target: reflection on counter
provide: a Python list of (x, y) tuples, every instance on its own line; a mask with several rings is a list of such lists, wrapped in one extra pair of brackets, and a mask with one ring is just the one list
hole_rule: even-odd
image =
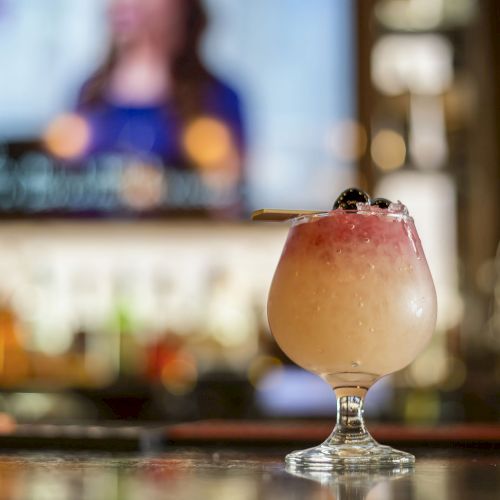
[(413, 468), (400, 467), (374, 469), (372, 470), (361, 470), (351, 469), (336, 471), (311, 471), (297, 470), (293, 468), (287, 467), (287, 471), (292, 475), (320, 483), (324, 487), (330, 489), (332, 495), (336, 500), (369, 499), (386, 498), (392, 488), (390, 482), (406, 477), (410, 478), (413, 473)]
[[(2, 485), (2, 497), (14, 500), (29, 498), (49, 498), (53, 500), (72, 498), (78, 500), (90, 499), (95, 500), (128, 500), (173, 498), (178, 499), (236, 500), (305, 498), (320, 492), (320, 485), (291, 476), (282, 470), (280, 458), (264, 457), (233, 456), (224, 454), (172, 453), (170, 455), (146, 458), (115, 458), (66, 456), (62, 458), (49, 455), (39, 456), (33, 455), (20, 458), (0, 457), (0, 481)], [(301, 495), (297, 497), (289, 496), (292, 492)]]
[(292, 475), (283, 469), (281, 454), (269, 455), (229, 452), (180, 452), (172, 451), (168, 454), (153, 456), (125, 456), (119, 457), (36, 454), (0, 457), (0, 482), (2, 486), (2, 498), (17, 500), (29, 498), (57, 500), (70, 498), (76, 500), (120, 500), (165, 499), (188, 500), (202, 498), (208, 500), (247, 500), (318, 499), (355, 500), (437, 498), (445, 500), (491, 499), (500, 486), (499, 458), (498, 453), (480, 458), (460, 455), (456, 449), (440, 458), (422, 456), (412, 470), (338, 471), (327, 478)]

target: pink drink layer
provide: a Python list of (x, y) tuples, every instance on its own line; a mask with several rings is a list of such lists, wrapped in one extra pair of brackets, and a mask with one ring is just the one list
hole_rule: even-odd
[(420, 241), (411, 218), (403, 213), (391, 213), (387, 210), (371, 209), (363, 212), (350, 212), (339, 210), (298, 220), (291, 229), (271, 286), (268, 303), (268, 318), (273, 335), (284, 352), (297, 364), (320, 375), (337, 388), (352, 386), (369, 387), (377, 378), (405, 367), (418, 355), (432, 335), (436, 319), (436, 299), (434, 287)]

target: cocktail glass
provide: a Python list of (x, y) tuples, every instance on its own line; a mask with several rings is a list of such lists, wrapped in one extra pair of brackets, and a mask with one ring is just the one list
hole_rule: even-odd
[(299, 469), (330, 470), (343, 467), (386, 466), (411, 465), (415, 459), (411, 454), (378, 444), (366, 430), (363, 419), (363, 402), (367, 391), (379, 378), (403, 368), (413, 361), (427, 344), (434, 330), (436, 318), (436, 296), (433, 282), (413, 220), (400, 202), (385, 209), (360, 203), (357, 210), (339, 210), (299, 217), (293, 220), (283, 252), (274, 275), (268, 298), (268, 318), (273, 336), (283, 351), (298, 365), (320, 376), (334, 388), (337, 399), (337, 423), (332, 433), (325, 442), (316, 447), (291, 453), (286, 457), (287, 467)]

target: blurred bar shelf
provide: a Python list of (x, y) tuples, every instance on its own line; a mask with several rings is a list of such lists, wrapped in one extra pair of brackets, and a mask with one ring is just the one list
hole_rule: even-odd
[[(231, 449), (258, 449), (279, 450), (290, 449), (296, 446), (313, 445), (322, 441), (330, 434), (332, 426), (331, 421), (260, 421), (209, 420), (165, 425), (158, 423), (125, 425), (114, 422), (94, 424), (69, 423), (63, 424), (17, 424), (14, 429), (0, 434), (0, 450), (77, 450), (126, 452), (131, 451), (151, 452), (186, 448)], [(500, 426), (489, 424), (466, 424), (430, 427), (426, 426), (408, 426), (393, 424), (374, 424), (369, 427), (376, 440), (399, 447), (438, 449), (471, 448), (500, 450)]]
[[(293, 447), (293, 445), (316, 444), (326, 439), (332, 430), (332, 422), (318, 421), (299, 422), (281, 421), (272, 421), (262, 422), (213, 420), (173, 425), (167, 428), (167, 441), (172, 445), (180, 446), (184, 445), (245, 446), (256, 446), (260, 445)], [(409, 426), (393, 424), (370, 424), (369, 429), (374, 438), (381, 442), (391, 444), (424, 447), (483, 447), (500, 448), (500, 426), (495, 424), (470, 424), (430, 426)]]

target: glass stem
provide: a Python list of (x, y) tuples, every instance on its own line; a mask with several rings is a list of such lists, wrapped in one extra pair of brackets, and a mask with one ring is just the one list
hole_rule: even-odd
[(358, 396), (343, 396), (337, 398), (337, 415), (336, 428), (337, 432), (349, 436), (357, 435), (366, 433), (363, 419), (364, 403), (364, 399)]
[(374, 443), (373, 439), (365, 428), (363, 417), (363, 412), (364, 398), (358, 395), (344, 395), (337, 398), (337, 418), (336, 425), (332, 433), (326, 442), (333, 445), (338, 444), (363, 444)]

